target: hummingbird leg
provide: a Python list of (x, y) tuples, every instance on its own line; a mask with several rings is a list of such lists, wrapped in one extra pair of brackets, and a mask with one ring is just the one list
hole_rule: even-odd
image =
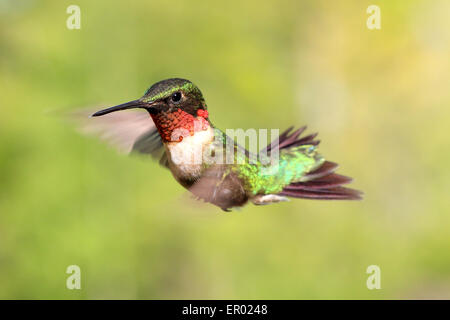
[(252, 198), (251, 201), (256, 205), (266, 205), (268, 204), (281, 202), (290, 201), (287, 197), (277, 195), (273, 194), (268, 194), (264, 195), (258, 195)]

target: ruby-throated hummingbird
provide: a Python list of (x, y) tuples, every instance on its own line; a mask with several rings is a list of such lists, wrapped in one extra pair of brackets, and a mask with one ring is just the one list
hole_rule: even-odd
[(343, 186), (353, 179), (334, 173), (338, 165), (326, 160), (316, 150), (319, 141), (315, 140), (316, 134), (300, 137), (306, 127), (292, 131), (292, 126), (262, 150), (270, 157), (276, 155), (277, 161), (263, 161), (246, 150), (211, 123), (204, 98), (198, 87), (188, 80), (175, 78), (158, 82), (151, 86), (141, 98), (96, 112), (93, 117), (102, 116), (116, 111), (137, 108), (145, 109), (150, 116), (145, 119), (149, 126), (133, 142), (132, 151), (154, 155), (161, 154), (160, 163), (171, 171), (176, 180), (198, 198), (215, 205), (227, 211), (234, 207), (241, 207), (250, 201), (257, 205), (286, 201), (290, 197), (297, 198), (354, 200), (361, 199), (361, 192)]

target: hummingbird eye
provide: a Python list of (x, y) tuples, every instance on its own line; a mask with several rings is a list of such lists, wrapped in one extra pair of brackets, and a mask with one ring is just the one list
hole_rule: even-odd
[(181, 92), (176, 92), (172, 94), (171, 98), (172, 102), (177, 103), (181, 101), (182, 96)]

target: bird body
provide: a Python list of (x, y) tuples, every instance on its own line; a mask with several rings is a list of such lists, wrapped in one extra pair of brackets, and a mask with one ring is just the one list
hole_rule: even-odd
[(160, 163), (169, 169), (176, 180), (198, 198), (211, 203), (227, 211), (233, 208), (245, 205), (249, 200), (258, 205), (286, 201), (288, 197), (322, 199), (340, 199), (353, 200), (361, 198), (361, 192), (342, 187), (342, 184), (349, 183), (351, 179), (334, 173), (337, 164), (327, 161), (317, 151), (318, 142), (315, 134), (301, 137), (305, 127), (292, 132), (292, 128), (288, 129), (258, 154), (252, 154), (211, 123), (204, 98), (200, 91), (192, 82), (182, 79), (167, 79), (159, 82), (150, 87), (142, 98), (97, 112), (93, 116), (97, 117), (116, 111), (134, 108), (142, 108), (147, 110), (156, 127), (149, 130), (137, 138), (133, 146), (133, 151), (153, 155), (161, 154)]
[(168, 159), (168, 166), (174, 176), (177, 180), (181, 179), (183, 181), (194, 181), (200, 178), (205, 168), (203, 159), (202, 150), (208, 147), (213, 143), (215, 138), (213, 127), (208, 127), (207, 129), (196, 132), (191, 136), (187, 136), (180, 142), (168, 142), (164, 143), (166, 152)]

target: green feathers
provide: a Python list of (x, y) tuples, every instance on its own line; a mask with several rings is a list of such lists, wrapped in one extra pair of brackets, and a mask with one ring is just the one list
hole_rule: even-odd
[(272, 164), (264, 165), (259, 162), (255, 164), (248, 163), (240, 165), (234, 165), (232, 168), (244, 182), (244, 184), (248, 192), (254, 195), (259, 194), (275, 194), (281, 192), (284, 187), (294, 182), (302, 182), (305, 175), (321, 166), (325, 160), (323, 157), (316, 152), (315, 146), (309, 145), (304, 145), (285, 150), (281, 150), (279, 157), (279, 161)]
[(215, 128), (215, 140), (213, 146), (216, 159), (220, 152), (220, 159), (226, 160), (228, 143), (228, 150), (233, 150), (233, 163), (227, 162), (228, 170), (228, 174), (236, 174), (241, 180), (246, 191), (249, 195), (266, 194), (275, 194), (281, 192), (285, 186), (297, 182), (304, 182), (306, 174), (320, 167), (326, 160), (319, 154), (318, 154), (314, 145), (303, 145), (285, 149), (279, 150), (279, 156), (272, 159), (270, 163), (264, 164), (258, 160), (254, 162), (250, 161), (249, 154), (245, 153), (245, 149), (236, 144), (232, 139), (219, 130)]

